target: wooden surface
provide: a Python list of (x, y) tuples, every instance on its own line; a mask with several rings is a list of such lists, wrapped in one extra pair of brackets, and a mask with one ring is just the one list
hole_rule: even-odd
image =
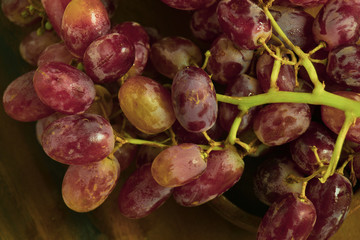
[[(130, 172), (126, 172), (122, 175), (119, 185), (110, 197), (101, 207), (90, 213), (84, 214), (75, 213), (67, 208), (61, 199), (61, 181), (65, 170), (64, 166), (48, 158), (42, 150), (35, 137), (35, 124), (17, 122), (8, 117), (0, 105), (0, 240), (25, 239), (45, 239), (49, 240), (70, 239), (83, 239), (160, 240), (216, 240), (255, 239), (255, 234), (238, 228), (221, 217), (207, 205), (194, 208), (186, 208), (178, 206), (173, 200), (168, 201), (160, 209), (144, 219), (136, 220), (129, 220), (122, 216), (117, 209), (117, 193), (126, 176)], [(189, 18), (189, 14), (169, 9), (158, 0), (119, 1), (119, 13), (115, 23), (127, 20), (137, 21), (146, 26), (152, 26), (157, 28), (165, 35), (178, 35), (180, 31), (186, 36), (190, 36), (186, 22)], [(18, 50), (18, 45), (21, 39), (31, 28), (22, 29), (10, 23), (0, 13), (0, 90), (1, 96), (8, 84), (17, 77), (33, 68), (25, 63), (20, 57)], [(357, 239), (360, 229), (356, 226), (360, 220), (359, 213), (355, 211), (346, 221), (340, 233), (333, 239)]]

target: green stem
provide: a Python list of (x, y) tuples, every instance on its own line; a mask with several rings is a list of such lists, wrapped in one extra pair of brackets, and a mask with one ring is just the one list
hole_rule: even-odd
[(345, 120), (339, 133), (335, 144), (332, 156), (330, 162), (329, 166), (326, 171), (324, 175), (320, 180), (320, 181), (325, 182), (328, 178), (329, 177), (334, 174), (339, 160), (342, 149), (343, 144), (345, 140), (345, 138), (349, 129), (356, 119), (352, 113), (346, 110), (345, 115)]
[(304, 67), (308, 73), (311, 80), (314, 85), (314, 91), (315, 93), (319, 92), (324, 89), (323, 85), (319, 80), (315, 69), (309, 58), (308, 54), (304, 53), (299, 47), (294, 45), (288, 38), (284, 32), (282, 30), (275, 20), (267, 7), (264, 7), (264, 11), (267, 16), (271, 22), (273, 28), (279, 35), (282, 40), (289, 46), (290, 46), (293, 51), (297, 54), (301, 61), (301, 63)]
[(242, 120), (242, 118), (245, 114), (248, 111), (241, 110), (241, 111), (236, 117), (234, 120), (229, 133), (227, 138), (226, 142), (232, 145), (234, 145), (235, 144), (236, 136)]
[(351, 112), (355, 117), (360, 117), (360, 102), (355, 101), (351, 99), (340, 96), (323, 90), (315, 94), (316, 93), (290, 92), (283, 91), (269, 92), (252, 96), (240, 97), (235, 97), (217, 94), (217, 101), (222, 102), (233, 104), (241, 107), (241, 109), (249, 109), (252, 107), (272, 103), (282, 103), (286, 102), (291, 103), (305, 103), (315, 105), (323, 105), (333, 107), (339, 109), (343, 111)]

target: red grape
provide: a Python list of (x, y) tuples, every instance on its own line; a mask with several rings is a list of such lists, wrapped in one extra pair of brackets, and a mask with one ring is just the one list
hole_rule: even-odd
[(77, 115), (70, 115), (59, 119), (49, 124), (43, 133), (41, 141), (45, 152), (53, 159), (59, 162), (72, 165), (88, 164), (94, 162), (100, 161), (109, 155), (113, 151), (115, 138), (114, 137), (113, 130), (109, 122), (101, 116), (93, 114), (79, 114)]
[(212, 76), (212, 80), (217, 82), (223, 84), (229, 83), (232, 79), (236, 77), (240, 74), (245, 73), (248, 69), (253, 58), (254, 51), (252, 50), (240, 49), (228, 38), (224, 35), (221, 35), (213, 42), (210, 51), (211, 54), (209, 58), (208, 64), (206, 69)]
[(3, 103), (4, 109), (7, 114), (14, 119), (18, 121), (28, 122), (35, 121), (48, 116), (52, 114), (54, 110), (46, 105), (41, 101), (36, 93), (33, 85), (33, 81), (34, 71), (31, 71), (20, 76), (10, 83), (4, 92), (3, 97)]
[(191, 41), (185, 38), (181, 37), (168, 37), (160, 39), (151, 46), (150, 57), (151, 61), (158, 72), (167, 77), (172, 79), (178, 71), (188, 66), (193, 65), (200, 65), (202, 60), (202, 54), (200, 49)]
[(299, 194), (289, 193), (282, 198), (274, 202), (267, 211), (262, 220), (257, 232), (257, 240), (282, 239), (306, 240), (312, 230), (316, 220), (316, 211), (314, 205), (309, 199), (299, 196)]
[(71, 63), (74, 58), (72, 54), (68, 51), (64, 43), (60, 42), (61, 43), (55, 43), (50, 45), (43, 50), (38, 58), (37, 62), (37, 66), (38, 66), (51, 62), (62, 62), (67, 64), (71, 64)]
[(57, 111), (67, 114), (71, 114), (82, 113), (89, 108), (95, 97), (96, 92), (92, 81), (86, 74), (75, 68), (67, 64), (59, 62), (50, 62), (50, 63), (42, 65), (36, 70), (33, 80), (36, 92), (43, 103), (44, 103)]
[(149, 78), (141, 76), (135, 76), (126, 80), (119, 90), (118, 96), (121, 108), (127, 118), (136, 128), (145, 133), (152, 134), (160, 133), (171, 127), (175, 120), (175, 116), (173, 108), (171, 104), (171, 97), (169, 91), (159, 83)]
[(51, 0), (41, 0), (41, 2), (43, 6), (48, 17), (48, 19), (54, 29), (59, 36), (61, 36), (61, 27), (63, 15), (66, 7), (69, 3), (72, 0), (55, 0), (57, 1)]
[(164, 3), (173, 8), (174, 8), (182, 10), (194, 10), (208, 7), (215, 3), (218, 0), (160, 0)]
[(267, 105), (260, 110), (255, 117), (253, 127), (255, 133), (259, 140), (265, 144), (271, 146), (275, 146), (284, 144), (291, 141), (295, 139), (305, 132), (309, 126), (311, 120), (311, 116), (310, 109), (309, 105), (301, 103), (275, 103)]
[[(1, 8), (4, 15), (13, 23), (20, 26), (24, 26), (29, 25), (33, 23), (40, 18), (37, 14), (31, 14), (27, 8), (29, 5), (29, 1), (27, 0), (3, 0), (1, 3)], [(34, 1), (37, 2), (39, 1)]]
[(135, 55), (135, 50), (133, 44), (129, 41), (125, 35), (117, 33), (112, 33), (100, 37), (95, 40), (89, 45), (84, 54), (83, 61), (85, 71), (91, 78), (94, 82), (99, 83), (106, 83), (115, 81), (126, 73), (134, 63)]
[(61, 35), (68, 49), (72, 54), (78, 58), (82, 59), (85, 51), (88, 46), (97, 38), (107, 33), (110, 29), (110, 22), (108, 15), (104, 6), (100, 0), (72, 0), (67, 6), (64, 12), (62, 20), (61, 31)]
[(249, 0), (221, 0), (218, 4), (217, 12), (220, 25), (223, 32), (237, 45), (241, 48), (246, 49), (258, 49), (261, 45), (258, 39), (263, 38), (267, 42), (270, 38), (272, 33), (272, 29), (270, 21), (267, 17), (262, 9), (254, 3)]
[(156, 182), (162, 186), (167, 187), (175, 187), (180, 186), (186, 184), (199, 177), (203, 172), (206, 168), (206, 162), (203, 155), (200, 147), (195, 144), (189, 143), (183, 143), (183, 144), (172, 146), (160, 152), (156, 157), (152, 163), (151, 171), (152, 175)]
[(171, 195), (173, 188), (164, 187), (158, 184), (153, 178), (151, 174), (151, 164), (145, 164), (139, 168), (134, 171), (126, 181), (122, 187), (120, 191), (118, 203), (119, 203), (120, 212), (126, 217), (136, 219), (145, 217), (160, 207)]
[(176, 202), (183, 206), (197, 206), (205, 203), (224, 193), (238, 181), (242, 175), (244, 168), (244, 162), (237, 152), (236, 148), (232, 146), (228, 146), (223, 150), (219, 150), (210, 152), (207, 162), (207, 167), (203, 174), (200, 177), (185, 185), (175, 188), (173, 195)]
[(69, 166), (63, 179), (62, 188), (62, 196), (65, 203), (71, 210), (78, 212), (88, 212), (98, 207), (105, 201), (116, 185), (120, 172), (120, 165), (116, 160), (112, 160), (108, 158), (103, 159), (103, 160), (85, 165), (73, 165)]
[(172, 101), (176, 118), (187, 131), (194, 132), (201, 132), (206, 131), (214, 125), (217, 118), (218, 109), (217, 105), (215, 89), (208, 74), (200, 68), (194, 67), (186, 67), (178, 72), (173, 79), (172, 88)]

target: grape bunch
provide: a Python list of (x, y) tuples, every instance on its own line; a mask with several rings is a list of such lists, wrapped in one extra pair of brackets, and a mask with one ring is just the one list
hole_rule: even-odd
[[(3, 105), (6, 113), (15, 120), (36, 123), (37, 138), (45, 153), (52, 159), (67, 166), (62, 185), (62, 194), (65, 205), (77, 212), (89, 212), (100, 206), (114, 190), (123, 171), (130, 171), (129, 176), (121, 187), (118, 199), (119, 211), (128, 218), (136, 219), (145, 217), (157, 209), (171, 197), (182, 206), (189, 207), (202, 205), (225, 193), (241, 180), (248, 155), (262, 160), (253, 177), (252, 188), (259, 201), (268, 206), (258, 229), (257, 239), (328, 239), (338, 230), (349, 211), (352, 195), (359, 177), (360, 127), (360, 72), (359, 68), (360, 50), (358, 43), (360, 35), (360, 0), (200, 0), (161, 0), (169, 7), (192, 14), (189, 28), (194, 38), (190, 39), (182, 36), (163, 36), (155, 28), (132, 21), (113, 23), (111, 19), (117, 5), (116, 1), (106, 0), (17, 0), (2, 1), (2, 12), (12, 22), (20, 26), (34, 25), (38, 27), (20, 42), (20, 55), (35, 69), (20, 76), (10, 83), (3, 94)], [(307, 7), (320, 7), (315, 16), (307, 11)]]

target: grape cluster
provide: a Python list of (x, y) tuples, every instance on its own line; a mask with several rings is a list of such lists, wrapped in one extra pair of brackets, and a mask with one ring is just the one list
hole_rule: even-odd
[[(3, 106), (8, 115), (18, 121), (27, 122), (37, 121), (36, 128), (37, 137), (46, 154), (54, 160), (68, 166), (62, 185), (63, 200), (70, 209), (79, 212), (88, 212), (100, 206), (116, 186), (121, 172), (135, 162), (136, 168), (121, 187), (118, 203), (120, 212), (126, 217), (135, 219), (145, 217), (158, 208), (172, 196), (178, 204), (188, 207), (204, 204), (223, 194), (237, 183), (243, 174), (247, 155), (256, 156), (262, 159), (253, 178), (253, 190), (260, 201), (269, 206), (258, 229), (257, 239), (329, 239), (338, 229), (348, 213), (356, 181), (360, 174), (359, 146), (360, 140), (360, 72), (359, 68), (360, 50), (357, 42), (360, 36), (360, 2), (356, 0), (200, 0), (161, 0), (170, 7), (192, 13), (190, 29), (194, 36), (208, 46), (206, 52), (191, 40), (180, 36), (162, 36), (154, 29), (130, 21), (114, 24), (110, 20), (116, 6), (115, 2), (108, 0), (9, 1), (2, 1), (2, 10), (9, 20), (20, 26), (32, 24), (41, 17), (41, 26), (26, 37), (20, 44), (21, 57), (37, 68), (20, 76), (9, 85), (3, 94)], [(321, 7), (315, 18), (306, 11), (307, 7)], [(283, 146), (284, 152), (268, 154), (278, 146)]]

